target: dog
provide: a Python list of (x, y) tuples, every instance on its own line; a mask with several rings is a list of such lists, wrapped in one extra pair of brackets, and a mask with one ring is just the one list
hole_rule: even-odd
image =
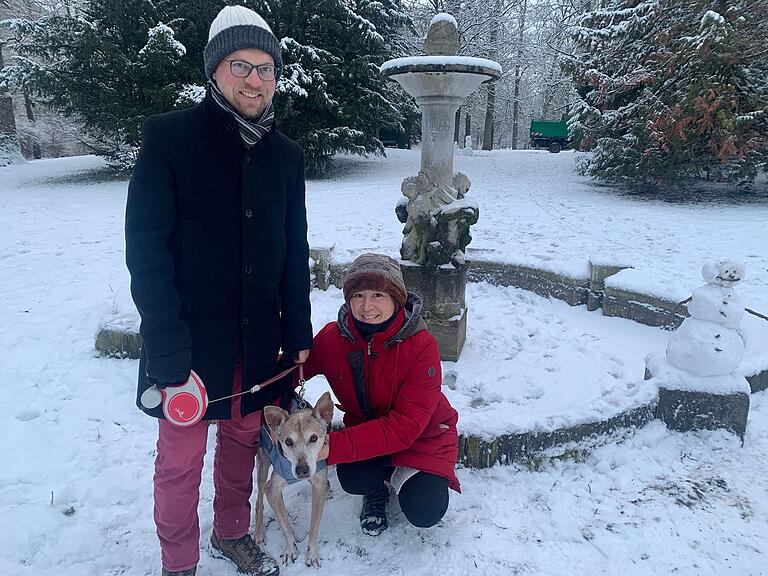
[[(329, 392), (324, 392), (313, 409), (301, 409), (291, 414), (278, 406), (266, 406), (263, 411), (264, 420), (280, 454), (290, 463), (291, 481), (308, 480), (312, 487), (311, 519), (305, 564), (312, 567), (320, 567), (320, 557), (317, 550), (317, 537), (325, 503), (330, 491), (326, 467), (317, 463), (317, 456), (327, 439), (327, 432), (333, 417), (334, 405)], [(266, 449), (262, 446), (257, 453), (257, 486), (258, 490), (255, 522), (254, 539), (260, 546), (265, 543), (263, 515), (264, 506), (263, 499), (265, 495), (282, 529), (285, 539), (285, 545), (281, 557), (283, 563), (295, 562), (298, 552), (282, 493), (288, 482), (275, 468), (267, 480), (270, 467), (274, 467)]]

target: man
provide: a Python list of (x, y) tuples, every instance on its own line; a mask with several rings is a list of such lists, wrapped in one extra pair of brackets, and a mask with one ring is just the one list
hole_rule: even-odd
[(203, 421), (183, 428), (163, 419), (161, 408), (147, 409), (140, 397), (150, 386), (164, 387), (185, 382), (193, 369), (207, 388), (209, 402), (245, 390), (273, 376), (280, 347), (287, 357), (303, 363), (311, 345), (308, 256), (303, 154), (300, 148), (275, 128), (272, 99), (282, 66), (280, 45), (265, 21), (257, 13), (240, 6), (225, 7), (213, 21), (204, 53), (205, 72), (210, 81), (204, 101), (191, 109), (150, 117), (145, 124), (142, 144), (129, 188), (126, 215), (126, 257), (134, 300), (141, 316), (142, 352), (140, 363), (137, 404), (149, 414), (160, 418), (154, 481), (154, 516), (160, 543), (164, 576), (194, 576), (199, 558), (199, 526), (197, 509), (209, 419), (217, 420), (214, 480), (215, 489), (212, 546), (217, 552), (234, 561), (242, 573), (264, 575), (278, 574), (277, 563), (259, 549), (248, 533), (254, 457), (258, 446), (262, 407), (275, 401), (285, 390), (280, 383), (258, 392), (209, 404)]

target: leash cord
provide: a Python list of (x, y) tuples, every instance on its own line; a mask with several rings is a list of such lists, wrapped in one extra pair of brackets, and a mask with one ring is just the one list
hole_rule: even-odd
[(208, 404), (210, 404), (250, 393), (254, 393), (281, 379), (293, 371), (298, 367), (300, 370), (300, 376), (299, 383), (301, 387), (300, 395), (303, 401), (304, 390), (303, 368), (301, 364), (295, 364), (295, 365), (281, 372), (267, 380), (255, 385), (249, 389), (244, 391), (208, 401)]

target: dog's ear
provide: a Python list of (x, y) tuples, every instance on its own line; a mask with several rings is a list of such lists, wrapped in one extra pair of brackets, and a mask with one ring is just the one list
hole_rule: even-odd
[(277, 406), (270, 406), (272, 405), (264, 407), (263, 411), (263, 415), (267, 425), (273, 432), (277, 432), (278, 428), (286, 421), (289, 415), (285, 410)]
[(312, 413), (314, 417), (323, 422), (326, 426), (330, 424), (333, 417), (334, 405), (329, 392), (325, 392), (316, 403)]

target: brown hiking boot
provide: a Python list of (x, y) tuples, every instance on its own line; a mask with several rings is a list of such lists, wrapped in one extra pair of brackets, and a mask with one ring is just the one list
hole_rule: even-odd
[(278, 576), (279, 568), (275, 560), (260, 549), (249, 534), (237, 539), (221, 539), (213, 532), (211, 536), (211, 543), (213, 547), (235, 563), (239, 571), (246, 574), (256, 576)]
[(169, 571), (164, 568), (162, 570), (162, 576), (195, 576), (196, 572), (196, 567), (187, 570), (179, 571)]

